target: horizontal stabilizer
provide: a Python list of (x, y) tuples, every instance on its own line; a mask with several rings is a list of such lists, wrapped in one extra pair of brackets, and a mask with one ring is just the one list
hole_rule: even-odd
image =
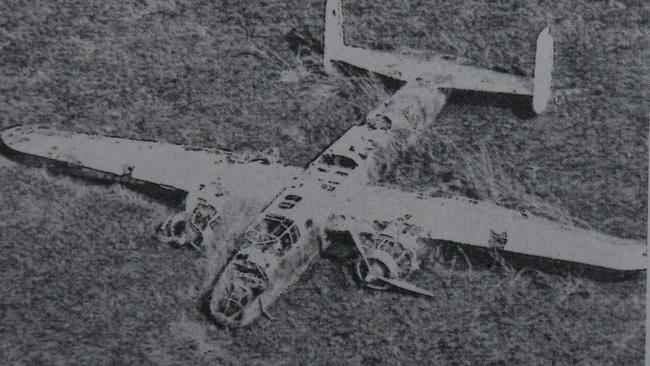
[(553, 58), (553, 40), (548, 27), (540, 33), (537, 42), (536, 62), (534, 79), (500, 72), (466, 64), (443, 56), (414, 52), (394, 53), (376, 50), (371, 50), (344, 45), (342, 9), (340, 0), (328, 0), (327, 5), (325, 37), (324, 66), (326, 72), (333, 73), (335, 69), (332, 64), (333, 61), (341, 62), (389, 77), (408, 82), (418, 79), (429, 81), (434, 85), (441, 88), (531, 96), (533, 100), (533, 110), (537, 113), (544, 111), (551, 93), (551, 77)]

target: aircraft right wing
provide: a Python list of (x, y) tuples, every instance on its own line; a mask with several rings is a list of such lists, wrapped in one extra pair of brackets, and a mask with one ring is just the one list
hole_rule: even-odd
[(253, 198), (259, 197), (263, 200), (268, 200), (269, 192), (278, 192), (292, 181), (300, 172), (299, 168), (263, 161), (242, 161), (229, 152), (212, 149), (198, 149), (172, 144), (75, 133), (63, 132), (42, 128), (24, 126), (3, 130), (0, 136), (2, 141), (9, 149), (24, 154), (63, 162), (73, 166), (110, 174), (127, 180), (144, 181), (190, 192), (203, 184), (216, 183), (225, 191)]
[(644, 242), (619, 238), (567, 225), (489, 203), (460, 198), (448, 198), (428, 197), (395, 189), (375, 187), (367, 187), (357, 191), (353, 200), (337, 202), (337, 213), (345, 216), (352, 226), (354, 222), (369, 223), (371, 228), (373, 222), (396, 223), (399, 228), (413, 228), (419, 238), (436, 239), (482, 247), (493, 248), (528, 255), (578, 263), (624, 271), (642, 270), (647, 267), (647, 246)]

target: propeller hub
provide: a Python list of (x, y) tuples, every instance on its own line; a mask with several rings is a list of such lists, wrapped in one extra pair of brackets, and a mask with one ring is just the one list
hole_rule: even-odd
[(383, 290), (387, 289), (390, 285), (385, 282), (380, 280), (380, 278), (397, 278), (399, 271), (397, 264), (390, 254), (384, 251), (378, 250), (372, 250), (363, 257), (359, 258), (356, 263), (356, 273), (359, 279), (363, 281), (366, 286), (374, 289)]

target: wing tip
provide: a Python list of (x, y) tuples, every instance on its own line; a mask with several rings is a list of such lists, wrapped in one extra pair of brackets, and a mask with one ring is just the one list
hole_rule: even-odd
[(0, 142), (4, 145), (11, 148), (13, 146), (21, 139), (25, 138), (25, 131), (27, 128), (26, 126), (22, 126), (14, 126), (4, 129), (0, 133)]
[(29, 125), (17, 125), (15, 126), (9, 127), (0, 131), (0, 142), (12, 149), (19, 151), (19, 146), (23, 143), (30, 141), (39, 134), (48, 135), (60, 135), (61, 133), (44, 127)]

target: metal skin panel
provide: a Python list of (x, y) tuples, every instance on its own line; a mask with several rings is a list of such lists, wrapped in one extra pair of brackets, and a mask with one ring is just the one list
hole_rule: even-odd
[(399, 222), (400, 227), (409, 227), (409, 235), (417, 238), (436, 239), (484, 247), (493, 247), (491, 240), (493, 233), (506, 233), (505, 245), (498, 247), (505, 251), (566, 261), (623, 271), (641, 270), (646, 268), (646, 244), (640, 241), (624, 239), (562, 224), (527, 213), (509, 209), (486, 202), (482, 202), (461, 198), (426, 197), (418, 194), (393, 189), (369, 187), (358, 194), (354, 203), (343, 200), (337, 202), (337, 214), (347, 216), (346, 224), (350, 230), (362, 231), (364, 226), (363, 222), (383, 221), (388, 222)]
[(551, 77), (553, 62), (553, 40), (548, 27), (541, 31), (537, 39), (536, 60), (534, 79), (485, 69), (454, 58), (427, 52), (406, 50), (399, 53), (365, 49), (345, 45), (343, 31), (343, 12), (340, 0), (328, 0), (326, 7), (326, 18), (324, 65), (326, 73), (334, 73), (336, 69), (331, 62), (340, 61), (376, 73), (407, 82), (422, 80), (430, 82), (432, 87), (531, 96), (533, 110), (538, 114), (543, 112), (551, 95)]
[(441, 56), (431, 55), (429, 59), (416, 58), (408, 54), (396, 54), (375, 50), (369, 50), (355, 47), (345, 46), (337, 55), (335, 59), (380, 74), (404, 81), (409, 81), (420, 79), (434, 81), (439, 88), (459, 89), (521, 95), (532, 95), (532, 81), (526, 78), (467, 65), (460, 65)]
[[(490, 230), (497, 232), (508, 232), (508, 243), (504, 249), (514, 252), (582, 263), (622, 270), (636, 270), (645, 268), (644, 242), (626, 240), (581, 229), (567, 227), (554, 222), (493, 205), (460, 199), (422, 198), (416, 194), (394, 190), (367, 188), (354, 190), (357, 200), (339, 199), (331, 205), (318, 204), (325, 218), (330, 213), (349, 215), (364, 220), (391, 220), (409, 214), (413, 216), (411, 222), (429, 232), (427, 237), (486, 247)], [(167, 185), (186, 190), (194, 189), (191, 183), (206, 180), (219, 181), (227, 191), (241, 191), (241, 195), (255, 195), (256, 189), (247, 189), (248, 183), (259, 188), (259, 180), (264, 180), (268, 187), (269, 182), (281, 188), (260, 191), (260, 198), (270, 199), (296, 176), (300, 169), (276, 164), (246, 163), (229, 160), (230, 153), (216, 150), (192, 150), (176, 145), (88, 135), (56, 132), (50, 130), (30, 128), (13, 128), (2, 132), (3, 143), (17, 151), (83, 166), (118, 175), (124, 174), (124, 166), (133, 166), (132, 178)], [(363, 127), (354, 127), (325, 153), (349, 153), (349, 147), (361, 138)], [(306, 175), (320, 181), (322, 172), (312, 168)], [(310, 195), (309, 188), (318, 193), (319, 189), (306, 187), (301, 189), (303, 195)], [(352, 186), (363, 184), (361, 175)], [(281, 211), (270, 204), (269, 211)], [(375, 139), (380, 140), (382, 135), (377, 133)], [(195, 168), (205, 166), (205, 171)], [(179, 163), (190, 160), (191, 164)]]
[(253, 199), (268, 201), (300, 172), (299, 168), (284, 166), (280, 164), (249, 161), (243, 160), (229, 152), (213, 149), (196, 149), (183, 146), (164, 143), (73, 133), (60, 132), (42, 128), (26, 127), (16, 127), (2, 131), (1, 140), (10, 148), (19, 152), (89, 168), (103, 172), (158, 184), (190, 192), (198, 192), (201, 187), (217, 185), (221, 193), (240, 196), (244, 195)]
[[(263, 307), (270, 304), (290, 285), (295, 282), (323, 248), (319, 243), (320, 229), (330, 213), (335, 212), (337, 199), (353, 200), (358, 191), (366, 187), (368, 170), (373, 166), (371, 155), (380, 144), (385, 144), (388, 140), (389, 132), (381, 129), (373, 129), (368, 124), (352, 127), (307, 167), (303, 173), (259, 214), (247, 230), (254, 233), (271, 217), (277, 220), (290, 220), (298, 229), (301, 234), (299, 239), (288, 248), (279, 251), (279, 243), (269, 244), (273, 239), (249, 241), (238, 251), (219, 277), (213, 291), (210, 308), (216, 320), (228, 326), (243, 326), (255, 320), (263, 311)], [(292, 205), (288, 205), (287, 197), (301, 197), (299, 201)], [(248, 273), (255, 272), (256, 279), (251, 280)], [(250, 265), (241, 263), (240, 258), (244, 258)]]
[(554, 42), (550, 33), (550, 29), (548, 26), (539, 34), (537, 42), (534, 77), (533, 108), (536, 113), (541, 113), (546, 107), (551, 95), (552, 67), (553, 66)]

